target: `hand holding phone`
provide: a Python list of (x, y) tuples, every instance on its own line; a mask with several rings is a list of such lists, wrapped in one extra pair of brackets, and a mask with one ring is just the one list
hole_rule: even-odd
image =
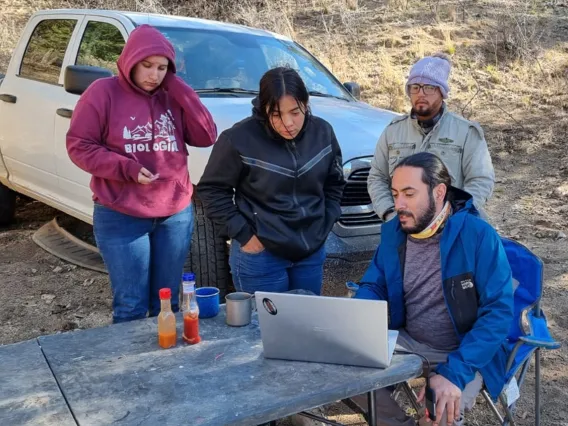
[(436, 421), (436, 394), (434, 390), (429, 386), (428, 382), (425, 389), (425, 397), (426, 413), (430, 420)]
[(138, 178), (138, 182), (141, 184), (145, 185), (149, 184), (153, 182), (159, 178), (159, 174), (153, 174), (145, 168), (143, 166), (139, 173)]
[(453, 424), (454, 420), (460, 418), (460, 412), (461, 390), (457, 386), (441, 375), (436, 374), (427, 378), (426, 387), (421, 390), (418, 402), (425, 400), (426, 408), (428, 413), (427, 417), (429, 421), (433, 422), (433, 426), (439, 426), (445, 411), (447, 420), (447, 424)]

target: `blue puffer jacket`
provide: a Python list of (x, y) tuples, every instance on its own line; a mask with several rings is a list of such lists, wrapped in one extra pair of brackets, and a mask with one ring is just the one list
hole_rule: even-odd
[[(440, 244), (442, 283), (446, 304), (460, 343), (458, 349), (450, 353), (447, 362), (438, 366), (436, 371), (463, 390), (467, 383), (474, 379), (475, 372), (479, 371), (492, 398), (496, 400), (504, 387), (508, 350), (505, 343), (513, 318), (513, 294), (511, 270), (501, 241), (496, 231), (487, 223), (479, 218), (470, 195), (458, 189), (451, 188), (453, 195), (453, 214), (448, 220), (443, 230)], [(407, 234), (402, 231), (399, 220), (395, 218), (383, 225), (381, 242), (368, 269), (362, 279), (356, 298), (363, 299), (386, 300), (389, 306), (389, 329), (399, 329), (404, 327), (406, 318), (403, 281)]]

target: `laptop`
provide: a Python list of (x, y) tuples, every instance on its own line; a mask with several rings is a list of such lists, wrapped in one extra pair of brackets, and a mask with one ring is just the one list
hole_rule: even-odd
[(390, 365), (399, 331), (388, 330), (388, 319), (387, 302), (355, 299), (283, 293), (272, 293), (256, 291), (255, 298), (265, 358), (380, 368), (386, 368)]

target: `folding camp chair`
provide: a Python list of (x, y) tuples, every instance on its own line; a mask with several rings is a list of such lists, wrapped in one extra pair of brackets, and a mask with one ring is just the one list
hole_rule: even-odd
[[(546, 317), (540, 305), (543, 281), (543, 264), (541, 260), (522, 244), (505, 238), (501, 238), (512, 271), (514, 291), (514, 320), (507, 339), (510, 354), (507, 365), (506, 386), (498, 399), (505, 413), (505, 417), (500, 413), (486, 389), (482, 389), (482, 394), (502, 426), (515, 426), (514, 415), (517, 400), (507, 402), (506, 391), (510, 386), (515, 387), (514, 379), (520, 391), (524, 382), (533, 354), (535, 358), (535, 425), (540, 426), (540, 349), (556, 349), (560, 348), (560, 343), (553, 340), (548, 329)], [(414, 409), (421, 415), (424, 411), (424, 407), (417, 403), (417, 396), (408, 383), (404, 382), (397, 386), (395, 392), (395, 399), (401, 392), (405, 393)], [(355, 411), (365, 415), (364, 411), (350, 400), (344, 400), (346, 404)]]
[[(502, 237), (502, 241), (512, 271), (514, 290), (514, 321), (510, 330), (507, 342), (509, 346), (510, 354), (507, 365), (506, 390), (515, 379), (521, 390), (533, 356), (535, 357), (535, 425), (540, 426), (540, 369), (541, 349), (558, 349), (561, 344), (553, 339), (548, 329), (547, 319), (541, 307), (541, 301), (544, 269), (541, 259), (520, 243)], [(501, 393), (499, 400), (505, 413), (504, 418), (491, 399), (486, 389), (482, 389), (482, 393), (502, 426), (515, 425), (514, 416), (516, 401), (507, 401), (505, 390)]]

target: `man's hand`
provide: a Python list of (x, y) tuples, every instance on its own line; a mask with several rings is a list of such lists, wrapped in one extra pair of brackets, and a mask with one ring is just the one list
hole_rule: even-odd
[[(430, 378), (430, 388), (434, 391), (436, 398), (436, 420), (432, 426), (438, 426), (445, 410), (447, 414), (447, 424), (452, 425), (454, 421), (460, 417), (460, 403), (462, 391), (458, 387), (441, 375), (435, 375)], [(425, 388), (422, 388), (418, 397), (418, 401), (420, 404), (424, 400), (425, 394)], [(425, 419), (430, 422), (429, 418)]]
[(241, 247), (241, 250), (246, 253), (253, 254), (257, 254), (263, 251), (264, 250), (264, 246), (263, 245), (258, 238), (254, 235), (253, 236), (245, 245)]
[(159, 176), (158, 174), (154, 175), (145, 168), (143, 166), (138, 175), (138, 183), (145, 185), (149, 184), (156, 180)]

